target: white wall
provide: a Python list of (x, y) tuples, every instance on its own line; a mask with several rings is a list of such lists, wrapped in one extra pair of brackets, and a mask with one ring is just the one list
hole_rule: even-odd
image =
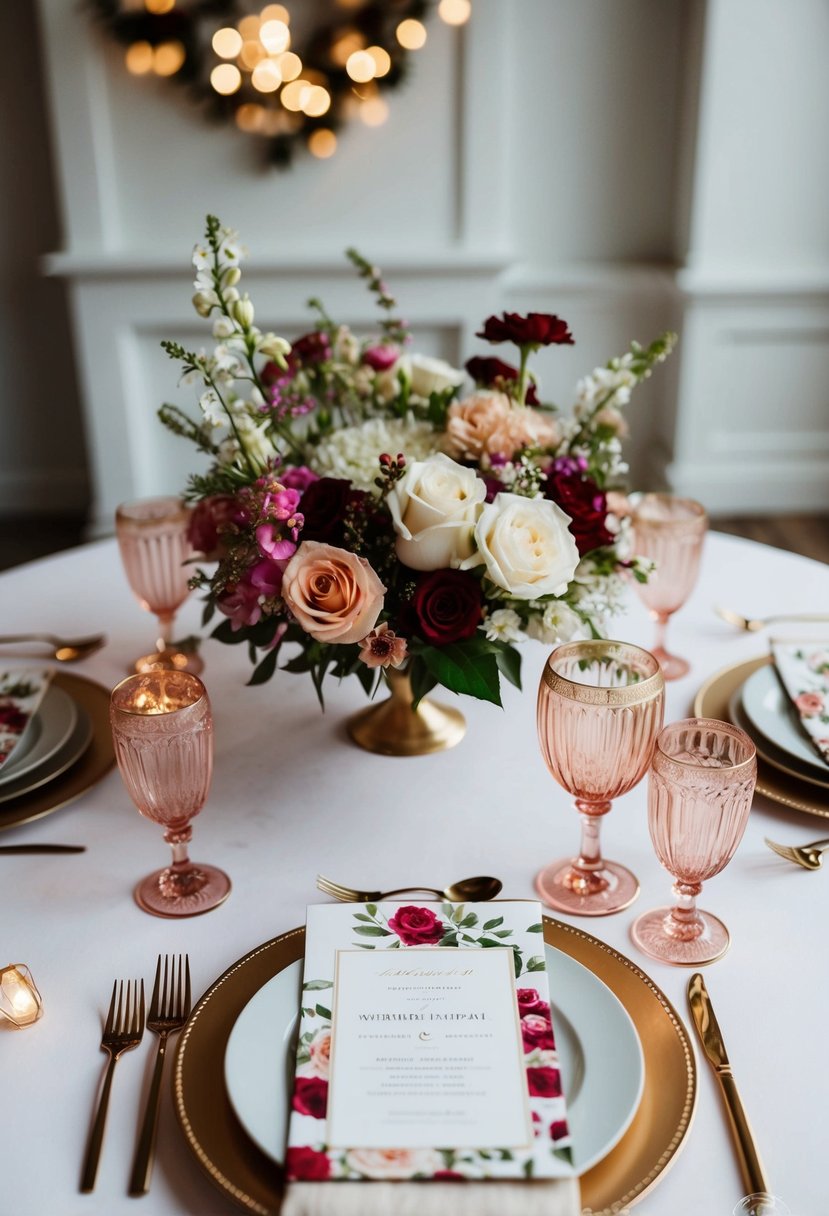
[[(822, 202), (829, 179), (824, 138), (829, 85), (819, 67), (827, 46), (825, 0), (474, 0), (472, 22), (460, 32), (431, 19), (428, 43), (404, 89), (390, 96), (391, 118), (382, 129), (349, 128), (330, 162), (301, 157), (289, 172), (262, 171), (245, 136), (208, 126), (169, 85), (126, 76), (119, 56), (66, 0), (40, 0), (64, 235), (47, 268), (71, 285), (82, 396), (89, 428), (96, 528), (107, 528), (115, 503), (127, 495), (178, 488), (193, 460), (189, 447), (168, 437), (154, 419), (161, 399), (187, 401), (157, 344), (161, 336), (207, 340), (189, 308), (188, 254), (209, 209), (241, 230), (252, 254), (252, 289), (263, 321), (290, 334), (304, 328), (303, 300), (315, 291), (344, 320), (363, 326), (371, 319), (361, 287), (345, 271), (340, 251), (352, 242), (384, 267), (422, 346), (460, 361), (476, 350), (473, 333), (486, 313), (504, 307), (557, 311), (569, 319), (577, 338), (575, 348), (546, 352), (538, 365), (551, 396), (565, 405), (577, 377), (636, 338), (644, 341), (669, 325), (682, 328), (682, 357), (645, 387), (634, 408), (631, 453), (636, 484), (653, 484), (666, 466), (674, 483), (705, 498), (713, 509), (741, 510), (829, 506), (825, 461), (829, 431), (826, 309), (829, 298), (829, 239)], [(772, 453), (777, 467), (759, 490), (755, 478)], [(36, 445), (22, 467), (37, 477)], [(77, 453), (66, 450), (66, 471), (78, 468)], [(0, 437), (11, 415), (0, 401)], [(784, 423), (779, 400), (789, 390)]]

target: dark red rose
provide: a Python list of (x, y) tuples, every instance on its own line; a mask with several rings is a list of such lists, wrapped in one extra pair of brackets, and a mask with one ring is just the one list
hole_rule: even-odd
[(434, 1172), (431, 1176), (434, 1180), (466, 1181), (465, 1176), (458, 1172), (446, 1169), (442, 1169)]
[(496, 344), (506, 342), (511, 342), (519, 346), (539, 347), (554, 344), (575, 344), (566, 322), (556, 315), (532, 312), (525, 315), (505, 312), (501, 317), (492, 316), (486, 319), (483, 329), (475, 335)]
[(536, 989), (524, 988), (518, 988), (516, 994), (519, 1013), (522, 1017), (528, 1014), (537, 1014), (543, 1016), (550, 1017), (550, 1005), (541, 999)]
[(433, 945), (440, 941), (444, 932), (444, 925), (431, 909), (410, 905), (398, 908), (394, 916), (388, 920), (389, 927), (406, 946)]
[(293, 372), (301, 365), (309, 365), (324, 362), (330, 359), (332, 355), (330, 340), (326, 333), (319, 331), (314, 331), (299, 338), (292, 343), (290, 352), (287, 357), (288, 368)]
[(595, 549), (612, 544), (616, 537), (605, 527), (608, 512), (605, 494), (592, 479), (582, 474), (551, 470), (548, 474), (545, 491), (546, 497), (558, 504), (571, 519), (569, 528), (575, 539), (580, 556)]
[(286, 1151), (286, 1169), (288, 1178), (298, 1180), (327, 1180), (330, 1176), (331, 1164), (327, 1154), (315, 1150), (309, 1147), (289, 1147)]
[(529, 1014), (522, 1018), (520, 1025), (525, 1052), (530, 1052), (536, 1049), (547, 1050), (555, 1050), (555, 1043), (551, 1021), (549, 1017), (536, 1014)]
[(16, 734), (22, 734), (29, 720), (30, 715), (23, 712), (13, 703), (10, 703), (0, 706), (0, 723), (9, 733)]
[[(517, 381), (519, 377), (519, 369), (508, 363), (496, 357), (475, 356), (467, 361), (465, 365), (466, 370), (477, 386), (485, 388), (495, 388), (503, 391), (511, 384)], [(539, 401), (534, 382), (530, 381), (528, 385), (525, 397), (525, 404), (538, 405)]]
[(551, 1139), (556, 1141), (565, 1137), (569, 1134), (568, 1126), (565, 1120), (559, 1120), (551, 1122), (549, 1130)]
[(551, 1098), (560, 1097), (562, 1093), (560, 1074), (558, 1069), (550, 1067), (533, 1067), (526, 1070), (528, 1089), (530, 1096), (545, 1098)]
[(318, 1119), (325, 1119), (327, 1109), (328, 1081), (318, 1077), (296, 1077), (291, 1107), (299, 1113)]
[(230, 530), (238, 506), (235, 499), (229, 495), (216, 495), (200, 501), (193, 510), (188, 523), (187, 538), (194, 551), (204, 554), (208, 560), (220, 560), (226, 553), (226, 547), (222, 541), (222, 535)]
[(412, 606), (417, 619), (419, 630), (427, 640), (438, 645), (456, 642), (473, 636), (482, 618), (481, 584), (474, 576), (462, 571), (447, 569), (439, 569), (425, 575), (419, 579), (412, 601)]
[(347, 508), (364, 500), (366, 496), (364, 492), (355, 490), (348, 479), (322, 477), (308, 485), (303, 494), (300, 505), (304, 520), (302, 539), (343, 546), (345, 538), (345, 526), (344, 519)]

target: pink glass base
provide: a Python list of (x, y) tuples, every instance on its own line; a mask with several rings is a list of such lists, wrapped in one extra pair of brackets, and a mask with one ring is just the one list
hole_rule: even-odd
[(670, 654), (663, 648), (659, 647), (652, 650), (653, 655), (659, 663), (665, 680), (674, 680), (685, 676), (690, 670), (690, 665), (688, 661), (678, 656)]
[(141, 674), (153, 670), (171, 670), (184, 671), (197, 676), (204, 670), (204, 661), (196, 651), (181, 651), (169, 648), (159, 651), (155, 651), (137, 658), (134, 663), (128, 670), (130, 674), (136, 673)]
[(671, 907), (663, 907), (643, 914), (631, 925), (631, 937), (636, 946), (650, 957), (668, 963), (681, 966), (697, 966), (712, 962), (723, 956), (730, 946), (730, 935), (724, 923), (709, 913), (698, 911), (697, 915), (702, 926), (701, 932), (692, 938), (679, 935), (688, 931), (689, 925), (682, 925), (677, 933)]
[(134, 891), (135, 901), (142, 910), (156, 916), (172, 918), (200, 915), (220, 906), (227, 898), (231, 890), (231, 881), (225, 873), (216, 867), (198, 863), (182, 874), (175, 874), (170, 867), (156, 871), (139, 882)]
[(573, 915), (592, 916), (609, 915), (627, 908), (639, 894), (639, 882), (631, 871), (617, 863), (603, 859), (600, 868), (591, 872), (586, 876), (573, 869), (573, 859), (560, 859), (547, 866), (536, 876), (535, 887), (545, 906)]

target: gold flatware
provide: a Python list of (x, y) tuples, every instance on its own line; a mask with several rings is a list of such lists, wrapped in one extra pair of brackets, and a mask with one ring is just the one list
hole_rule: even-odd
[(88, 657), (102, 647), (107, 640), (105, 634), (97, 634), (83, 638), (67, 639), (48, 633), (30, 633), (32, 634), (0, 635), (0, 646), (28, 642), (45, 642), (51, 649), (51, 657), (60, 662), (74, 662)]
[(729, 609), (715, 605), (715, 612), (724, 620), (742, 630), (750, 632), (757, 632), (762, 630), (770, 624), (778, 622), (829, 622), (829, 615), (814, 613), (795, 614), (791, 613), (774, 614), (764, 618), (748, 618)]
[(145, 1014), (144, 988), (143, 981), (127, 981), (126, 992), (123, 980), (114, 983), (112, 996), (100, 1047), (110, 1056), (84, 1160), (80, 1188), (82, 1193), (90, 1193), (94, 1188), (107, 1114), (112, 1080), (116, 1063), (122, 1054), (137, 1047), (142, 1040)]
[(695, 1028), (704, 1052), (720, 1084), (737, 1152), (738, 1160), (747, 1193), (752, 1194), (770, 1193), (770, 1190), (749, 1123), (736, 1086), (720, 1029), (702, 975), (697, 973), (692, 976), (688, 986), (688, 1001)]
[(495, 898), (501, 891), (503, 884), (499, 879), (488, 876), (481, 876), (463, 879), (441, 890), (426, 886), (419, 886), (400, 888), (384, 892), (380, 891), (364, 891), (337, 884), (318, 874), (317, 888), (336, 899), (346, 902), (374, 902), (395, 895), (405, 893), (426, 892), (451, 902), (484, 902)]
[(54, 844), (19, 844), (15, 845), (0, 845), (0, 854), (65, 854), (80, 853), (86, 851), (86, 846)]
[(815, 870), (820, 869), (823, 863), (823, 853), (829, 849), (829, 839), (821, 839), (802, 846), (788, 846), (782, 845), (768, 838), (764, 838), (767, 846), (781, 857), (809, 870)]
[(190, 1014), (191, 996), (189, 956), (185, 955), (182, 969), (182, 956), (164, 956), (162, 983), (162, 956), (159, 955), (146, 1027), (159, 1038), (154, 1071), (145, 1109), (141, 1131), (135, 1155), (129, 1187), (129, 1195), (136, 1196), (149, 1192), (153, 1166), (162, 1076), (168, 1035), (180, 1031)]

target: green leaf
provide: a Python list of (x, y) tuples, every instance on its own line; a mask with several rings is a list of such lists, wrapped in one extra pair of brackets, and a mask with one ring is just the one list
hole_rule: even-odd
[(537, 956), (532, 956), (527, 962), (526, 969), (530, 972), (541, 971), (545, 970), (545, 961), (543, 957)]
[(331, 1011), (324, 1006), (318, 1003), (316, 1006), (316, 1013), (325, 1019), (330, 1021), (332, 1017)]
[(494, 920), (490, 920), (484, 921), (484, 933), (489, 929), (497, 929), (499, 925), (503, 925), (504, 921), (503, 916), (496, 916)]
[(247, 683), (247, 687), (262, 684), (268, 681), (273, 675), (276, 670), (279, 652), (279, 648), (275, 647), (267, 652), (265, 656), (255, 669)]
[(303, 674), (310, 670), (310, 663), (305, 652), (301, 652), (283, 665), (281, 669), (292, 673)]
[(458, 942), (457, 934), (450, 933), (444, 936), (437, 945), (442, 946), (452, 947), (457, 946)]
[(519, 951), (515, 949), (513, 953), (514, 957), (514, 969), (516, 978), (520, 977), (522, 970), (522, 959)]
[(365, 936), (377, 937), (384, 936), (391, 936), (390, 931), (378, 925), (356, 925), (353, 930), (356, 933)]
[(234, 631), (230, 620), (226, 617), (212, 632), (210, 636), (224, 644), (236, 645), (249, 640), (246, 631), (242, 629)]
[(210, 598), (205, 599), (205, 606), (203, 610), (201, 624), (202, 628), (205, 628), (212, 618), (215, 612), (215, 602)]
[(477, 915), (473, 913), (468, 913), (460, 922), (461, 927), (471, 928), (478, 924), (478, 919)]
[(357, 947), (369, 950), (374, 950), (375, 946), (370, 944), (366, 944), (357, 942), (353, 944), (357, 946)]
[(503, 947), (503, 943), (492, 939), (482, 937), (479, 940), (479, 945), (484, 948), (499, 947)]
[(496, 938), (502, 939), (506, 938), (512, 935), (512, 929), (507, 929), (505, 930), (498, 930), (493, 933)]
[(333, 988), (333, 982), (325, 980), (313, 980), (303, 983), (303, 990), (308, 991), (318, 991)]
[(539, 922), (528, 927), (526, 932), (541, 933), (543, 930), (543, 924)]
[(373, 918), (367, 914), (361, 913), (354, 913), (354, 918), (363, 922), (373, 923)]
[(366, 911), (370, 916), (375, 917), (377, 913), (377, 905), (373, 903), (366, 903)]
[(425, 646), (418, 652), (425, 665), (438, 682), (451, 691), (464, 695), (468, 695), (501, 706), (499, 671), (497, 662), (490, 643), (482, 636), (440, 647)]
[(414, 709), (420, 702), (436, 685), (438, 681), (416, 654), (412, 659), (409, 670), (409, 674), (413, 698), (412, 703)]
[(497, 648), (495, 654), (496, 661), (499, 670), (510, 683), (520, 690), (521, 686), (521, 655), (511, 644), (503, 642), (495, 642)]
[(454, 906), (451, 918), (454, 922), (454, 923), (459, 925), (463, 922), (464, 914), (464, 907), (462, 903)]

